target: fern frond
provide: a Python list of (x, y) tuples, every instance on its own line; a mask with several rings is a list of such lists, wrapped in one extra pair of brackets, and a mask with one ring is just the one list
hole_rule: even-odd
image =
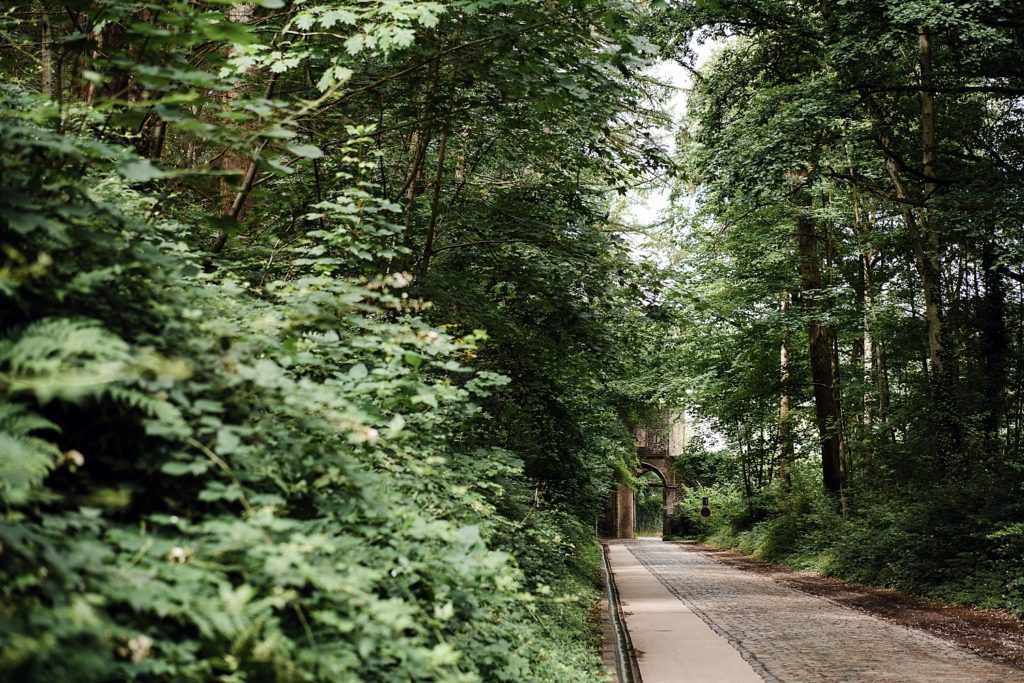
[(27, 496), (31, 488), (39, 484), (55, 465), (61, 456), (59, 448), (54, 444), (31, 434), (41, 430), (57, 430), (56, 425), (44, 418), (27, 410), (24, 406), (12, 403), (0, 403), (0, 496), (14, 503), (22, 502)]
[(0, 389), (12, 393), (31, 393), (43, 404), (55, 398), (74, 400), (97, 393), (105, 386), (132, 376), (132, 354), (128, 344), (93, 321), (56, 318), (39, 320), (25, 328), (12, 339), (5, 340), (0, 346)]
[(108, 389), (107, 394), (121, 405), (132, 408), (161, 423), (165, 429), (160, 431), (184, 434), (190, 433), (184, 419), (177, 407), (167, 401), (144, 394), (137, 390), (120, 386), (113, 386)]
[(49, 430), (60, 433), (59, 425), (33, 412), (27, 410), (24, 406), (14, 403), (0, 403), (0, 431), (24, 436), (36, 431)]

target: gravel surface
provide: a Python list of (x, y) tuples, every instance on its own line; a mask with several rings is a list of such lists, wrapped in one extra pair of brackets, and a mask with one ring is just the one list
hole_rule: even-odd
[(843, 681), (852, 683), (869, 682), (934, 683), (948, 681), (971, 683), (1024, 683), (1024, 670), (982, 658), (938, 637), (843, 606), (839, 602), (796, 589), (755, 571), (744, 571), (715, 560), (691, 546), (654, 540), (625, 541), (626, 547), (670, 590), (734, 646), (757, 662), (765, 679), (786, 683)]

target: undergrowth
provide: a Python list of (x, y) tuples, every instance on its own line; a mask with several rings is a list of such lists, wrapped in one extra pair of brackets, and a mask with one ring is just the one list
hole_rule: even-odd
[(17, 161), (4, 167), (0, 360), (0, 679), (15, 681), (442, 681), (596, 681), (602, 678), (600, 661), (587, 638), (599, 555), (591, 534), (567, 512), (538, 503), (514, 453), (462, 443), (484, 418), (476, 402), (508, 379), (465, 366), (482, 335), (456, 336), (428, 324), (402, 295), (403, 277), (356, 278), (345, 273), (353, 240), (391, 239), (390, 207), (357, 189), (336, 199), (335, 242), (320, 231), (293, 245), (289, 277), (255, 287), (225, 270), (214, 270), (185, 244), (194, 226), (166, 218), (159, 201), (122, 172), (128, 151), (54, 130), (56, 115), (50, 106), (7, 88), (0, 103), (0, 159)]
[[(841, 504), (820, 492), (820, 481), (812, 468), (796, 469), (790, 490), (782, 496), (778, 484), (755, 497), (746, 500), (738, 488), (691, 489), (677, 512), (686, 535), (714, 546), (797, 569), (881, 587), (891, 588), (951, 603), (1005, 609), (1024, 617), (1024, 541), (1024, 528), (1007, 520), (1013, 509), (1003, 501), (979, 498), (964, 484), (932, 489), (884, 493), (853, 488), (847, 491)], [(701, 495), (709, 496), (713, 515), (706, 519), (699, 516)]]

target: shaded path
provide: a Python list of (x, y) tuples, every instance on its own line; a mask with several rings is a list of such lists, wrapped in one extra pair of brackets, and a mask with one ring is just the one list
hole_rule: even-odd
[[(643, 683), (760, 683), (762, 679), (754, 670), (746, 657), (713, 631), (691, 608), (678, 599), (622, 544), (610, 544), (608, 555), (622, 611)], [(682, 649), (688, 654), (683, 658), (678, 656)]]
[[(1024, 683), (1024, 671), (976, 657), (939, 639), (783, 586), (757, 575), (732, 568), (678, 545), (652, 540), (614, 542), (642, 563), (672, 594), (745, 657), (764, 680), (790, 683), (819, 681), (929, 683), (952, 681), (968, 683)], [(680, 641), (674, 653), (672, 665), (679, 671), (701, 652)]]

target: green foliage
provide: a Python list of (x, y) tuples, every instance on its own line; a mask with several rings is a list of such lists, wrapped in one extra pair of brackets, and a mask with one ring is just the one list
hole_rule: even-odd
[(32, 487), (39, 484), (57, 463), (61, 454), (54, 444), (34, 434), (57, 429), (57, 425), (30, 411), (24, 406), (8, 402), (0, 407), (0, 472), (4, 473), (0, 494), (4, 499), (19, 502), (25, 498)]
[(638, 535), (654, 535), (659, 536), (663, 533), (664, 499), (664, 488), (659, 478), (654, 473), (647, 473), (637, 478), (637, 486), (634, 490), (634, 497), (636, 509), (635, 522), (635, 528)]
[[(977, 492), (957, 486), (923, 497), (914, 490), (885, 495), (869, 490), (854, 489), (847, 492), (845, 517), (820, 491), (820, 482), (807, 467), (795, 470), (791, 489), (783, 493), (777, 487), (752, 499), (745, 498), (738, 487), (726, 487), (702, 491), (711, 498), (712, 516), (706, 520), (698, 516), (701, 491), (693, 491), (681, 507), (693, 536), (710, 543), (796, 568), (873, 585), (893, 588), (950, 602), (1006, 609), (1022, 614), (1019, 576), (1021, 571), (1019, 525), (1008, 525), (999, 531), (986, 533), (994, 515), (1007, 513), (1003, 505), (979, 505)], [(761, 508), (766, 518), (752, 523), (752, 509)]]
[(627, 425), (646, 397), (630, 380), (640, 365), (623, 342), (646, 331), (640, 271), (608, 227), (607, 195), (667, 162), (648, 134), (657, 89), (637, 76), (655, 49), (636, 32), (639, 7), (598, 0), (563, 6), (545, 2), (198, 3), (161, 7), (124, 0), (20, 3), (0, 19), (0, 72), (10, 84), (0, 90), (0, 466), (0, 678), (30, 681), (596, 681), (604, 677), (593, 634), (599, 552), (592, 524), (610, 484), (631, 466), (635, 450)]
[[(1020, 517), (1024, 359), (1020, 249), (1021, 78), (1006, 67), (1020, 57), (1021, 31), (1006, 3), (889, 2), (795, 3), (758, 0), (748, 3), (700, 2), (674, 6), (652, 33), (662, 38), (666, 54), (693, 63), (695, 42), (718, 39), (695, 84), (678, 141), (683, 180), (661, 241), (671, 241), (672, 285), (665, 298), (676, 329), (658, 352), (665, 393), (686, 404), (704, 431), (677, 460), (678, 475), (692, 487), (677, 516), (686, 533), (775, 561), (960, 602), (1020, 610)], [(712, 518), (697, 517), (702, 494), (712, 498)], [(818, 491), (827, 482), (833, 497)]]
[[(406, 281), (394, 275), (360, 283), (344, 274), (346, 243), (326, 243), (317, 229), (295, 248), (293, 262), (306, 265), (303, 275), (269, 283), (262, 291), (224, 275), (204, 274), (193, 251), (176, 239), (183, 226), (153, 217), (154, 201), (119, 182), (110, 166), (92, 158), (93, 142), (53, 133), (8, 99), (4, 108), (17, 122), (4, 137), (5, 155), (40, 154), (36, 163), (4, 176), (12, 196), (29, 191), (44, 168), (51, 193), (34, 196), (50, 222), (3, 234), (8, 263), (0, 359), (2, 451), (4, 514), (0, 529), (0, 672), (16, 680), (487, 680), (596, 680), (600, 666), (586, 639), (594, 545), (584, 527), (571, 524), (573, 541), (559, 540), (567, 518), (549, 510), (514, 524), (514, 533), (547, 541), (563, 558), (535, 557), (551, 582), (537, 569), (528, 583), (510, 555), (487, 547), (513, 535), (511, 518), (497, 514), (525, 486), (517, 463), (493, 448), (458, 446), (480, 411), (472, 402), (507, 381), (489, 372), (474, 373), (460, 362), (475, 350), (477, 335), (452, 336), (418, 319), (400, 292)], [(387, 213), (361, 212), (366, 246), (387, 229)], [(366, 206), (369, 199), (355, 191), (337, 202)], [(3, 204), (5, 226), (20, 208)], [(86, 184), (65, 174), (83, 168)]]

